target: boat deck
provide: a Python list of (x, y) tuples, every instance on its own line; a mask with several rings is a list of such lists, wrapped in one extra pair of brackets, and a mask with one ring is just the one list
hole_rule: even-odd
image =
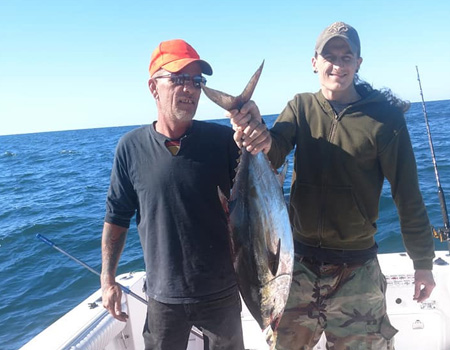
[[(412, 262), (405, 253), (379, 254), (379, 261), (388, 284), (387, 295), (388, 311), (392, 325), (399, 330), (395, 338), (395, 350), (406, 350), (417, 349), (450, 350), (450, 308), (446, 305), (450, 299), (450, 258), (447, 251), (437, 251), (433, 272), (437, 285), (430, 299), (421, 304), (412, 300), (414, 275)], [(101, 292), (98, 290), (22, 347), (20, 350), (46, 350), (69, 349), (98, 350), (143, 350), (142, 328), (146, 310), (141, 302), (127, 295), (123, 296), (123, 307), (129, 315), (129, 320), (125, 323), (115, 320), (101, 306)], [(245, 348), (249, 350), (268, 350), (263, 333), (243, 303), (242, 320)], [(143, 285), (145, 276), (144, 272), (120, 275), (118, 281), (136, 293), (144, 298)], [(200, 333), (192, 332), (187, 350), (203, 350), (203, 343)], [(325, 338), (313, 349), (318, 350), (325, 350)]]

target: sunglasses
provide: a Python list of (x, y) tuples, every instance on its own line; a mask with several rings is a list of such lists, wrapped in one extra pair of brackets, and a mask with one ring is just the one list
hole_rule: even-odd
[(180, 86), (185, 85), (187, 81), (192, 81), (194, 87), (197, 88), (201, 88), (201, 83), (206, 84), (206, 78), (200, 75), (196, 75), (191, 77), (189, 74), (175, 74), (171, 74), (158, 76), (153, 78), (155, 79), (164, 78), (169, 78), (173, 84)]

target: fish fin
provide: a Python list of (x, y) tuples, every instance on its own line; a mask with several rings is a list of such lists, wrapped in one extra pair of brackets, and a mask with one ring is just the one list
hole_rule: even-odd
[(207, 87), (202, 84), (201, 86), (203, 91), (208, 98), (215, 103), (226, 110), (231, 110), (236, 108), (237, 102), (237, 97), (232, 96), (221, 91), (210, 88)]
[(240, 95), (236, 97), (214, 89), (207, 87), (203, 84), (201, 84), (201, 87), (206, 96), (215, 103), (226, 110), (240, 109), (244, 104), (250, 100), (260, 76), (263, 68), (264, 60), (258, 69), (251, 78), (244, 90)]
[(240, 168), (240, 164), (242, 159), (242, 150), (241, 148), (238, 152), (239, 156), (236, 160), (236, 167), (234, 168), (234, 172), (235, 174), (233, 180), (232, 179), (233, 185), (236, 181), (236, 179)]
[(228, 200), (226, 196), (224, 194), (219, 186), (217, 186), (217, 188), (219, 199), (222, 205), (222, 207), (227, 216), (228, 218), (229, 216), (229, 209)]
[[(264, 64), (264, 59), (262, 63), (260, 66), (257, 70), (253, 75), (243, 91), (239, 97), (238, 97), (242, 103), (242, 105), (250, 100), (261, 74)], [(242, 107), (241, 105), (239, 108)]]
[(271, 273), (275, 276), (277, 273), (279, 265), (280, 260), (281, 246), (281, 239), (278, 239), (276, 250), (275, 254), (269, 249), (267, 250), (268, 260), (268, 266)]
[[(269, 350), (275, 350), (276, 343), (277, 339), (277, 332), (276, 327), (273, 326), (273, 323), (264, 330), (263, 331), (267, 345), (269, 346)], [(277, 321), (277, 326), (279, 322), (280, 321)]]
[(226, 216), (228, 226), (229, 238), (230, 249), (231, 255), (233, 258), (233, 261), (237, 255), (236, 250), (236, 246), (233, 239), (232, 238), (232, 232), (230, 228), (230, 206), (233, 207), (235, 202), (231, 201), (229, 201), (218, 185), (217, 188), (219, 199), (221, 203)]
[(288, 168), (288, 161), (286, 160), (283, 166), (281, 171), (277, 174), (277, 178), (279, 182), (282, 188), (285, 181), (286, 176)]

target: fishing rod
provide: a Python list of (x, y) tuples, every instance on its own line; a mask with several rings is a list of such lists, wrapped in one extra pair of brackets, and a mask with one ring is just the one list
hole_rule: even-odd
[(438, 171), (437, 165), (431, 133), (428, 121), (428, 118), (422, 89), (418, 66), (416, 66), (417, 75), (422, 103), (422, 107), (426, 125), (427, 130), (428, 138), (434, 169), (438, 190), (438, 195), (440, 204), (441, 212), (443, 219), (444, 224), (444, 228), (439, 228), (436, 230), (432, 225), (433, 233), (434, 237), (439, 239), (442, 243), (445, 239), (448, 243), (449, 249), (450, 252), (450, 226), (447, 208), (443, 189), (442, 188)]
[[(58, 246), (53, 242), (51, 240), (40, 234), (36, 234), (36, 238), (40, 239), (42, 241), (68, 257), (98, 276), (100, 276), (100, 273), (91, 267), (87, 264), (73, 256)], [(133, 292), (128, 288), (119, 283), (116, 282), (125, 293), (135, 298), (140, 301), (146, 305), (148, 305), (147, 301), (138, 295)], [(201, 331), (192, 326), (191, 333), (200, 338), (203, 339), (203, 335)]]
[[(100, 277), (100, 273), (85, 263), (70, 254), (61, 248), (59, 247), (53, 242), (47, 238), (40, 234), (37, 234), (36, 237), (45, 243), (62, 253), (79, 264), (86, 268), (90, 271)], [(131, 296), (132, 296), (146, 305), (147, 305), (147, 301), (138, 295), (133, 292), (128, 288), (119, 283), (116, 282), (125, 293), (130, 295)]]

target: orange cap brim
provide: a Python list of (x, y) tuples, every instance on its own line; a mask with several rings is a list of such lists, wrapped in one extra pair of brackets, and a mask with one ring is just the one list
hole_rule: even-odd
[(200, 65), (203, 73), (207, 75), (212, 75), (212, 69), (211, 67), (206, 61), (198, 59), (188, 58), (183, 58), (185, 59), (180, 59), (166, 64), (161, 66), (160, 68), (162, 68), (172, 73), (174, 73), (178, 72), (188, 65), (194, 62), (198, 62)]

